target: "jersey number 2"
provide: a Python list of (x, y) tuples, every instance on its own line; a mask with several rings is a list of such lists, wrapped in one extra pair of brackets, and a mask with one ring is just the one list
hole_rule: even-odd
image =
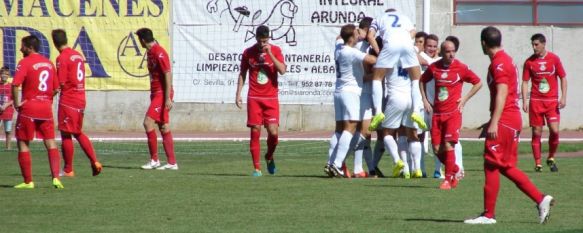
[(401, 25), (397, 22), (399, 21), (399, 17), (396, 15), (390, 14), (387, 16), (395, 18), (394, 19), (393, 24), (392, 22), (391, 27), (401, 27)]

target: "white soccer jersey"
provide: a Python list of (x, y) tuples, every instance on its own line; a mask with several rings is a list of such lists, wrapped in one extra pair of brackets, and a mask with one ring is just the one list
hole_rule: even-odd
[(388, 96), (401, 96), (404, 98), (411, 98), (411, 81), (406, 71), (400, 67), (395, 68), (391, 74), (385, 77), (385, 84)]
[(376, 30), (386, 44), (391, 44), (391, 46), (395, 44), (405, 44), (412, 45), (414, 41), (411, 37), (410, 31), (416, 29), (411, 21), (407, 16), (396, 11), (394, 12), (383, 13), (380, 17), (376, 18), (372, 21), (371, 28)]
[[(430, 80), (432, 81), (426, 83), (426, 93), (428, 101), (432, 104), (434, 103), (435, 84), (434, 80)], [(432, 58), (424, 52), (421, 52), (419, 55), (425, 60), (426, 60), (429, 65), (442, 59), (438, 56), (434, 58)], [(422, 75), (428, 67), (428, 66), (423, 65), (422, 64), (421, 69)]]
[(343, 44), (342, 40), (338, 40), (336, 44), (335, 54), (336, 76), (337, 77), (336, 84), (336, 92), (347, 91), (355, 93), (360, 95), (362, 91), (364, 70), (363, 69), (363, 61), (366, 55), (366, 54), (357, 49)]
[[(362, 52), (366, 54), (368, 54), (370, 48), (370, 44), (366, 41), (361, 41), (356, 44), (355, 48), (359, 49)], [(366, 94), (371, 94), (372, 92), (372, 83), (370, 80), (369, 82), (365, 82), (363, 83), (362, 92), (363, 94), (368, 93)], [(361, 66), (363, 68), (362, 72), (364, 76), (364, 68), (365, 67)]]

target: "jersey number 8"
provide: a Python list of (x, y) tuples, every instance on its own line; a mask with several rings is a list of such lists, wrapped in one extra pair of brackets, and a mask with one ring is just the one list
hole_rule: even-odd
[(47, 91), (48, 87), (47, 80), (48, 82), (49, 75), (49, 71), (47, 70), (43, 70), (39, 75), (39, 82), (38, 89), (41, 91)]

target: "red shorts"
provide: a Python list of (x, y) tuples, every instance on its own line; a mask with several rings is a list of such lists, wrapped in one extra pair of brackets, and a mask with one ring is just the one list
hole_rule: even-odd
[(529, 106), (529, 122), (531, 127), (538, 126), (545, 126), (545, 118), (546, 120), (546, 124), (548, 124), (556, 122), (560, 122), (559, 102), (555, 100), (547, 101), (535, 100), (531, 100)]
[[(164, 101), (164, 96), (162, 92), (158, 93), (155, 93), (150, 95), (151, 103), (147, 111), (146, 116), (150, 117), (151, 118), (157, 123), (162, 124), (166, 124), (170, 122), (169, 114), (170, 110), (165, 108)], [(173, 99), (173, 93), (171, 93), (171, 99)]]
[(485, 143), (484, 155), (485, 163), (497, 167), (501, 168), (510, 167), (515, 167), (517, 163), (518, 148), (519, 138), (520, 131), (511, 128), (503, 125), (498, 125), (497, 139), (492, 139), (486, 138)]
[(82, 132), (84, 113), (84, 109), (79, 109), (64, 105), (60, 104), (58, 111), (58, 128), (60, 131), (75, 134), (81, 133)]
[(37, 138), (42, 139), (54, 139), (55, 137), (54, 127), (54, 123), (52, 119), (48, 120), (40, 120), (27, 117), (19, 114), (17, 118), (15, 134), (16, 139), (24, 141), (32, 141), (35, 137), (35, 132)]
[(247, 113), (248, 117), (247, 126), (249, 127), (257, 125), (279, 124), (279, 102), (277, 98), (270, 99), (252, 98), (248, 98), (247, 103)]
[(462, 120), (462, 114), (456, 111), (456, 112), (444, 114), (433, 114), (432, 119), (431, 137), (432, 141), (432, 145), (439, 145), (443, 142), (450, 142), (454, 144), (458, 143), (460, 131)]

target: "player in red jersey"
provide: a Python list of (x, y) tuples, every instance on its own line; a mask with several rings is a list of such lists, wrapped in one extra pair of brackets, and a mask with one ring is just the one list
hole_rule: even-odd
[[(173, 106), (173, 94), (174, 94), (172, 81), (171, 68), (169, 57), (166, 51), (155, 39), (150, 28), (141, 28), (136, 32), (142, 46), (147, 49), (147, 61), (150, 78), (151, 93), (150, 96), (151, 103), (145, 117), (143, 124), (147, 135), (149, 152), (151, 157), (150, 161), (141, 167), (142, 169), (173, 170), (178, 170), (178, 166), (176, 162), (174, 150), (173, 139), (169, 124), (170, 120), (169, 113)], [(162, 166), (158, 160), (157, 137), (155, 130), (156, 123), (162, 135), (164, 149), (167, 157), (167, 164)]]
[[(36, 36), (31, 35), (23, 38), (20, 51), (22, 52), (24, 58), (20, 61), (17, 67), (12, 86), (12, 95), (14, 99), (14, 104), (18, 112), (15, 135), (18, 147), (18, 158), (24, 182), (13, 187), (18, 188), (34, 188), (34, 184), (32, 180), (32, 172), (31, 155), (29, 147), (29, 142), (35, 138), (35, 132), (37, 137), (42, 138), (47, 149), (53, 184), (54, 187), (60, 189), (64, 188), (59, 178), (59, 164), (60, 162), (59, 153), (55, 139), (53, 114), (52, 109), (53, 97), (58, 90), (58, 81), (55, 75), (55, 68), (51, 61), (39, 54), (40, 42)], [(20, 100), (19, 89), (22, 86), (22, 101)]]
[(10, 71), (8, 67), (2, 67), (0, 70), (0, 121), (2, 121), (5, 133), (5, 140), (6, 138), (5, 146), (6, 150), (11, 148), (11, 143), (12, 121), (14, 113), (13, 102), (11, 88), (12, 84), (7, 81), (10, 76)]
[(273, 175), (276, 171), (273, 155), (278, 143), (279, 112), (278, 89), (278, 73), (282, 75), (286, 73), (286, 67), (282, 53), (279, 47), (269, 43), (270, 35), (270, 31), (267, 26), (261, 25), (256, 30), (256, 43), (252, 46), (244, 50), (241, 62), (241, 70), (239, 75), (235, 101), (238, 108), (242, 109), (242, 102), (241, 93), (248, 72), (249, 74), (249, 88), (247, 100), (247, 125), (250, 129), (250, 152), (252, 156), (254, 169), (253, 176), (261, 176), (260, 157), (260, 140), (261, 126), (264, 125), (268, 132), (267, 143), (268, 148), (265, 157), (267, 164), (268, 172)]
[[(445, 180), (440, 184), (440, 189), (448, 190), (456, 187), (458, 180), (454, 175), (461, 170), (456, 163), (454, 147), (458, 142), (462, 119), (462, 114), (463, 108), (469, 99), (481, 88), (482, 84), (478, 76), (459, 60), (455, 59), (456, 47), (454, 43), (450, 41), (444, 41), (441, 45), (440, 55), (442, 59), (430, 65), (421, 77), (421, 92), (425, 108), (428, 112), (432, 112), (431, 135), (433, 148), (442, 163), (445, 164)], [(433, 107), (430, 103), (425, 92), (427, 82), (434, 80), (434, 100)], [(471, 83), (473, 87), (466, 95), (462, 97), (462, 92), (463, 82)]]
[(52, 31), (52, 37), (54, 45), (60, 53), (56, 60), (57, 74), (61, 90), (60, 94), (58, 112), (58, 128), (61, 134), (62, 142), (62, 150), (64, 163), (63, 176), (72, 177), (75, 175), (73, 168), (74, 149), (72, 136), (74, 136), (89, 159), (92, 170), (93, 176), (97, 176), (102, 171), (102, 165), (97, 159), (92, 143), (89, 139), (82, 131), (84, 114), (84, 110), (86, 105), (85, 90), (85, 66), (84, 59), (78, 52), (67, 46), (67, 36), (64, 30), (58, 29)]
[[(559, 130), (560, 114), (559, 109), (566, 107), (567, 86), (566, 73), (561, 62), (559, 57), (545, 48), (546, 42), (545, 35), (536, 33), (531, 38), (531, 42), (534, 52), (524, 63), (522, 81), (523, 110), (529, 113), (529, 122), (532, 129), (532, 139), (531, 143), (533, 154), (535, 161), (535, 171), (542, 172), (541, 157), (541, 139), (543, 127), (546, 123), (550, 131), (549, 140), (549, 154), (547, 159), (547, 163), (550, 167), (551, 172), (558, 172), (558, 168), (554, 159), (559, 143)], [(529, 81), (533, 81), (530, 93), (530, 103), (527, 102)], [(562, 81), (561, 82), (560, 88), (561, 92), (560, 100), (558, 93), (558, 80)]]
[(488, 69), (487, 81), (490, 92), (490, 105), (491, 119), (484, 128), (486, 136), (484, 154), (484, 170), (485, 174), (484, 195), (484, 211), (481, 216), (465, 220), (465, 224), (495, 224), (495, 209), (500, 183), (499, 177), (500, 173), (512, 181), (517, 187), (537, 204), (539, 215), (539, 223), (545, 223), (548, 219), (551, 207), (554, 201), (550, 195), (544, 195), (517, 166), (517, 160), (519, 136), (522, 125), (521, 112), (518, 104), (519, 92), (517, 69), (511, 58), (501, 47), (502, 35), (498, 29), (490, 26), (483, 29), (481, 33), (481, 43), (484, 54), (489, 56), (491, 63)]

